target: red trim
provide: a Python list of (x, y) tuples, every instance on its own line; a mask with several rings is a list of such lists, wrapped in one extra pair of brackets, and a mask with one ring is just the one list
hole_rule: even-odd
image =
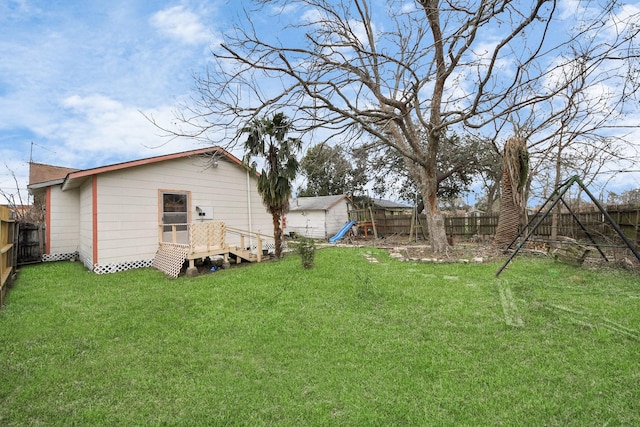
[(51, 186), (46, 187), (45, 202), (45, 248), (44, 250), (46, 254), (50, 254), (51, 249), (50, 245), (51, 235)]
[(93, 237), (92, 235), (93, 243), (93, 263), (94, 265), (98, 263), (98, 198), (97, 200), (98, 192), (98, 179), (97, 175), (93, 175), (92, 184), (92, 227)]

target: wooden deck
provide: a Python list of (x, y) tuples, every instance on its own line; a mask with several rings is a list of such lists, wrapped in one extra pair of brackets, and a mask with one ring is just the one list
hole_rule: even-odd
[(185, 224), (163, 224), (159, 226), (159, 244), (179, 246), (186, 249), (186, 254), (182, 261), (189, 260), (189, 269), (195, 269), (195, 261), (218, 255), (222, 255), (226, 264), (231, 254), (239, 264), (243, 260), (250, 262), (261, 262), (265, 257), (263, 250), (265, 241), (273, 241), (273, 237), (253, 232), (227, 227), (225, 223), (220, 221), (204, 221)]

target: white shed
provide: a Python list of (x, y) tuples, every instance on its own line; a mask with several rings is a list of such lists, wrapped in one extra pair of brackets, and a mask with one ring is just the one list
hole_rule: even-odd
[(349, 221), (348, 212), (351, 205), (351, 201), (347, 195), (334, 195), (332, 196), (302, 197), (290, 200), (290, 211), (286, 216), (286, 226), (284, 230), (285, 233), (320, 239), (328, 239), (334, 235)]
[(46, 207), (46, 246), (43, 260), (58, 260), (78, 257), (91, 270), (97, 273), (106, 273), (151, 265), (165, 231), (176, 224), (185, 229), (189, 224), (205, 222), (222, 222), (229, 228), (244, 230), (257, 234), (273, 236), (272, 218), (265, 209), (257, 189), (257, 177), (235, 157), (218, 146), (132, 161), (84, 170), (63, 170), (63, 176), (39, 182), (31, 181), (29, 187), (33, 194), (44, 199)]

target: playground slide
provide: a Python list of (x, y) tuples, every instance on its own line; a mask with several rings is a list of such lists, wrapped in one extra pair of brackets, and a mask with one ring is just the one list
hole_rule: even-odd
[(350, 221), (345, 224), (337, 233), (337, 234), (330, 238), (329, 241), (330, 243), (334, 243), (339, 240), (343, 238), (346, 233), (356, 224), (354, 221)]

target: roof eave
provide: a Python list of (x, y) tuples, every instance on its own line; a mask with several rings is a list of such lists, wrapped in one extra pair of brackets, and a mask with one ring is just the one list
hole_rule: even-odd
[(328, 207), (327, 210), (329, 210), (333, 208), (341, 202), (341, 201), (346, 199), (348, 201), (346, 202), (351, 202), (350, 198), (346, 195), (343, 194), (342, 196)]
[(62, 178), (58, 179), (47, 181), (27, 185), (27, 189), (31, 190), (35, 190), (45, 188), (52, 186), (63, 184), (65, 180), (65, 178)]
[(62, 187), (63, 191), (80, 187), (86, 180), (89, 177), (103, 173), (121, 170), (139, 166), (157, 163), (164, 161), (178, 159), (187, 157), (213, 153), (218, 153), (232, 163), (241, 167), (249, 172), (252, 170), (239, 159), (219, 146), (205, 148), (163, 155), (142, 159), (108, 165), (69, 173), (64, 180)]

